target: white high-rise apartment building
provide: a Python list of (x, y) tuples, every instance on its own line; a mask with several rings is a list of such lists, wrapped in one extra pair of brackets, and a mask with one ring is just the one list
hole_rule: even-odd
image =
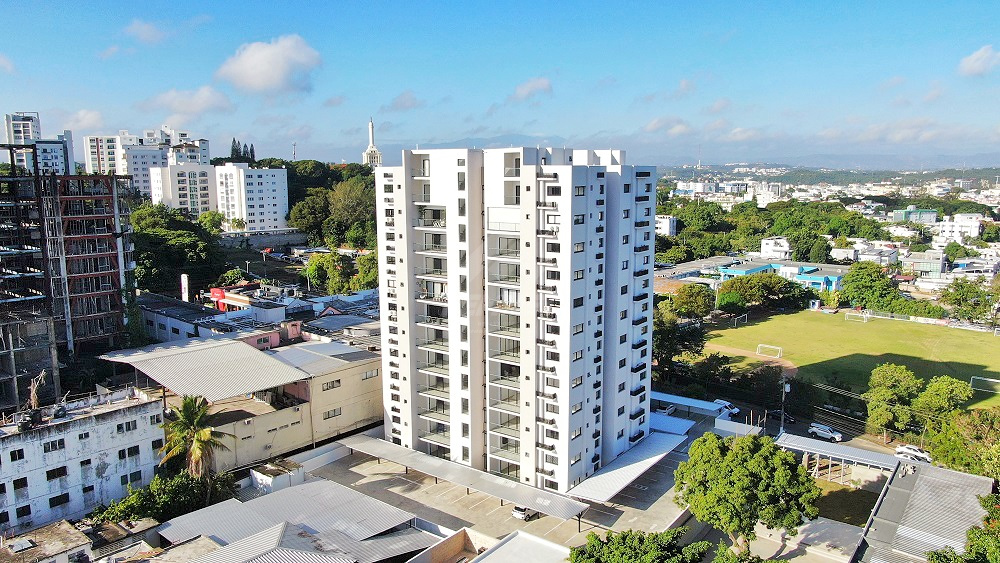
[[(287, 171), (283, 168), (268, 168), (258, 169), (242, 163), (227, 163), (226, 165), (215, 167), (216, 177), (218, 210), (226, 216), (226, 228), (230, 231), (273, 231), (287, 228), (288, 198)], [(243, 219), (247, 225), (241, 229), (235, 228), (231, 223), (236, 219)]]
[(655, 168), (624, 165), (624, 151), (513, 148), (408, 150), (402, 152), (402, 166), (376, 168), (386, 435), (394, 443), (539, 487), (565, 492), (648, 435), (652, 316), (652, 261), (654, 244)]
[[(43, 174), (50, 174), (54, 173), (60, 175), (75, 174), (75, 164), (73, 150), (72, 132), (66, 129), (54, 139), (41, 139), (40, 118), (38, 112), (16, 112), (5, 116), (5, 130), (7, 142), (11, 144), (33, 144), (37, 146), (39, 172)], [(15, 152), (15, 165), (32, 169), (31, 152)]]
[(204, 212), (218, 210), (215, 166), (205, 164), (172, 164), (166, 166), (149, 168), (150, 179), (151, 199), (154, 204), (162, 203), (171, 207), (187, 212), (196, 217)]
[(85, 137), (86, 149), (86, 172), (91, 173), (132, 175), (134, 188), (143, 195), (151, 195), (151, 179), (150, 168), (182, 163), (210, 164), (209, 141), (204, 139), (192, 139), (190, 132), (174, 130), (164, 124), (159, 130), (145, 130), (142, 135), (134, 135), (125, 130), (120, 130), (117, 135)]

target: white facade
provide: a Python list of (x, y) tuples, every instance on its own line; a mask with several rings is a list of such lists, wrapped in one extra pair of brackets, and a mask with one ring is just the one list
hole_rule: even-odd
[(374, 125), (371, 119), (368, 125), (369, 139), (369, 143), (367, 148), (362, 155), (362, 163), (374, 167), (382, 165), (382, 154), (377, 148), (374, 141)]
[(950, 242), (956, 242), (963, 243), (966, 238), (971, 238), (979, 236), (982, 231), (982, 223), (984, 219), (984, 215), (977, 213), (965, 213), (952, 216), (946, 216), (940, 221), (932, 225), (932, 230), (936, 235), (935, 240), (939, 239), (943, 246)]
[(655, 168), (624, 165), (624, 151), (513, 148), (509, 149), (447, 149), (402, 151), (402, 166), (376, 168), (378, 220), (381, 300), (385, 415), (388, 438), (398, 444), (539, 487), (564, 492), (634, 445), (650, 431), (648, 423), (655, 189)]
[[(39, 114), (35, 112), (16, 112), (5, 116), (5, 133), (7, 142), (13, 144), (36, 145), (37, 151), (39, 172), (43, 174), (55, 174), (60, 175), (75, 174), (75, 163), (73, 153), (72, 131), (66, 130), (54, 139), (42, 139)], [(15, 165), (29, 169), (33, 167), (29, 152), (20, 151), (14, 153)]]
[[(226, 165), (215, 167), (216, 175), (218, 210), (226, 216), (226, 228), (230, 231), (264, 232), (288, 228), (286, 218), (288, 211), (288, 199), (287, 170), (280, 168), (257, 169), (241, 163), (227, 163)], [(230, 225), (234, 219), (243, 219), (246, 224), (244, 229), (236, 229)]]
[(668, 237), (677, 235), (677, 218), (670, 215), (656, 215), (655, 219), (656, 223), (656, 234), (659, 235)]
[(154, 204), (161, 203), (186, 212), (195, 217), (204, 212), (218, 210), (216, 179), (216, 167), (205, 164), (175, 164), (166, 166), (150, 168), (150, 195)]
[(63, 518), (78, 519), (98, 506), (126, 496), (128, 484), (137, 487), (149, 484), (160, 457), (157, 452), (163, 442), (161, 401), (128, 389), (70, 402), (61, 417), (55, 417), (54, 406), (42, 409), (42, 420), (31, 428), (20, 428), (14, 424), (4, 426), (0, 435), (0, 501), (0, 528), (10, 526), (19, 532), (38, 527)]
[(760, 255), (761, 259), (786, 260), (790, 260), (792, 256), (792, 250), (786, 237), (769, 237), (762, 239)]
[(150, 168), (182, 163), (191, 164), (210, 164), (209, 141), (202, 139), (193, 139), (188, 131), (177, 131), (165, 125), (158, 130), (145, 130), (142, 135), (134, 135), (125, 130), (120, 130), (117, 135), (85, 137), (86, 151), (86, 172), (91, 173), (132, 175), (135, 189), (141, 194), (150, 196), (152, 187)]

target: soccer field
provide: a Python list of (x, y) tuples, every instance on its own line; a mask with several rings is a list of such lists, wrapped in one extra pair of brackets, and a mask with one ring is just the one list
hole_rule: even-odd
[[(719, 328), (709, 333), (709, 343), (750, 351), (748, 357), (753, 357), (759, 343), (783, 347), (783, 357), (799, 367), (799, 377), (825, 383), (835, 376), (848, 383), (856, 392), (865, 390), (871, 370), (877, 365), (888, 362), (908, 366), (919, 378), (928, 379), (937, 375), (948, 375), (966, 381), (973, 375), (1000, 379), (1000, 338), (991, 334), (901, 321), (874, 319), (866, 323), (846, 321), (843, 313), (833, 315), (804, 310), (795, 314), (779, 315), (737, 328)], [(977, 393), (975, 406), (1000, 406), (1000, 394)]]

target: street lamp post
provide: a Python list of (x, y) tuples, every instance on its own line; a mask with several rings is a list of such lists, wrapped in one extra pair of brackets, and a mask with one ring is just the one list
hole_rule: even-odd
[(249, 260), (248, 260), (244, 262), (246, 262), (246, 271), (249, 277), (250, 273), (249, 266), (250, 262)]
[(784, 375), (783, 375), (781, 380), (782, 388), (781, 407), (780, 418), (779, 435), (784, 432), (785, 414), (785, 403), (786, 393), (790, 391), (790, 387)]

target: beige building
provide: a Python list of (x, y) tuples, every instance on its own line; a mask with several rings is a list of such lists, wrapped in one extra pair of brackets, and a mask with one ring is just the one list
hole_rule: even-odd
[(167, 390), (167, 404), (179, 404), (183, 395), (203, 396), (209, 401), (217, 430), (227, 434), (222, 440), (228, 449), (216, 452), (214, 470), (221, 471), (248, 466), (331, 439), (349, 431), (382, 421), (383, 413), (381, 396), (380, 357), (375, 351), (341, 342), (306, 341), (262, 351), (241, 340), (199, 338), (107, 354), (104, 359), (129, 364)]

